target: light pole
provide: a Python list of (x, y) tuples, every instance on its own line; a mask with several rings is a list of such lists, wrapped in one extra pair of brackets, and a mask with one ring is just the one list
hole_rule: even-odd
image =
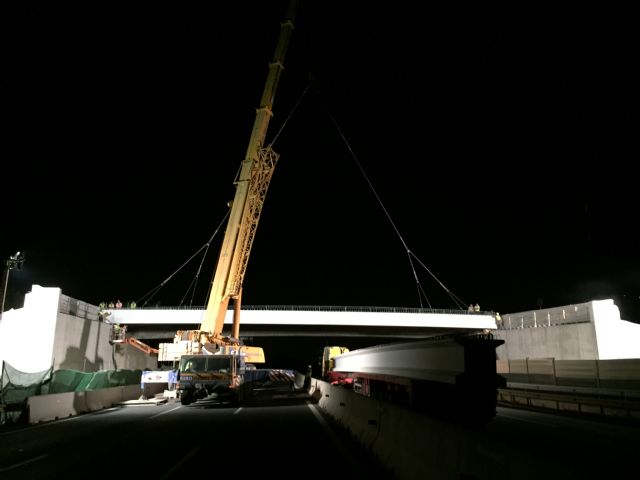
[(24, 255), (19, 251), (15, 254), (10, 256), (8, 260), (5, 261), (5, 273), (1, 307), (0, 310), (0, 320), (4, 311), (4, 307), (9, 278), (9, 274), (12, 269), (16, 269), (20, 270), (24, 261)]

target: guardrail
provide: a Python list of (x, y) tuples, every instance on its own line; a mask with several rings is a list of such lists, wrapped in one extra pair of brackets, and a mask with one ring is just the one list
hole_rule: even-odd
[(587, 387), (603, 389), (628, 390), (640, 391), (640, 359), (583, 360), (559, 360), (552, 358), (526, 358), (522, 359), (498, 360), (496, 364), (496, 372), (505, 377), (508, 383), (516, 383), (542, 385), (556, 385), (570, 387)]
[[(250, 305), (242, 304), (242, 310), (290, 311), (311, 311), (334, 312), (366, 312), (389, 313), (412, 313), (421, 314), (425, 313), (444, 314), (471, 315), (494, 315), (493, 312), (482, 311), (470, 313), (467, 309), (449, 309), (398, 307), (358, 306), (325, 306), (303, 305)], [(137, 306), (134, 310), (205, 310), (207, 306)], [(124, 307), (120, 310), (129, 310), (129, 308)], [(232, 306), (227, 310), (233, 310)]]
[(601, 389), (589, 389), (590, 391), (583, 391), (566, 387), (557, 387), (551, 390), (549, 385), (515, 384), (507, 384), (507, 388), (498, 389), (498, 405), (542, 409), (573, 413), (598, 415), (613, 417), (632, 417), (640, 420), (640, 392), (628, 391), (608, 391)]
[(539, 408), (579, 413), (640, 418), (640, 359), (594, 360), (557, 360), (553, 358), (497, 360), (497, 372), (507, 380), (507, 387), (498, 391), (498, 405)]

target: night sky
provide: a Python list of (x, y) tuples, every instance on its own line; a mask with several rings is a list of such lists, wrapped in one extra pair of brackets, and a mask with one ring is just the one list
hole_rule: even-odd
[[(638, 108), (638, 25), (632, 12), (598, 3), (540, 2), (528, 10), (452, 2), (302, 1), (275, 102), (267, 142), (284, 126), (273, 147), (281, 155), (261, 217), (244, 284), (245, 305), (336, 305), (419, 307), (421, 301), (404, 243), (412, 251), (425, 307), (462, 308), (473, 301), (485, 309), (506, 313), (614, 297), (626, 319), (640, 322), (639, 187), (636, 179)], [(2, 9), (2, 212), (0, 251), (4, 260), (17, 250), (27, 252), (23, 270), (10, 273), (9, 300), (15, 303), (33, 284), (60, 287), (65, 294), (94, 304), (117, 299), (163, 305), (204, 304), (223, 235), (215, 237), (193, 293), (189, 289), (201, 259), (199, 255), (150, 298), (146, 297), (205, 244), (223, 218), (234, 193), (233, 181), (246, 149), (287, 1), (239, 1), (229, 2), (4, 2)], [(463, 303), (456, 306), (440, 283)]]

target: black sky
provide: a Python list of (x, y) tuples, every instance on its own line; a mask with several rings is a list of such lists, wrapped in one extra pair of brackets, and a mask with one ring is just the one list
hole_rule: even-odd
[[(273, 139), (305, 89), (310, 87), (273, 146), (281, 155), (263, 211), (244, 284), (244, 304), (420, 306), (416, 285), (405, 248), (366, 182), (343, 139), (347, 140), (407, 246), (460, 301), (505, 313), (605, 298), (616, 298), (626, 318), (640, 322), (640, 271), (637, 183), (635, 176), (638, 98), (638, 24), (630, 11), (597, 3), (542, 2), (527, 10), (460, 2), (424, 5), (419, 2), (302, 1), (277, 95), (267, 140)], [(93, 303), (111, 299), (138, 300), (162, 282), (206, 242), (219, 223), (234, 192), (232, 182), (245, 150), (287, 2), (158, 2), (6, 2), (2, 8), (3, 219), (0, 235), (2, 259), (19, 250), (27, 252), (23, 270), (11, 274), (10, 290), (26, 293), (32, 284), (60, 287), (66, 295)], [(157, 292), (152, 303), (177, 305), (187, 291), (199, 262), (195, 260)], [(456, 307), (432, 277), (417, 264), (418, 277), (433, 307)], [(205, 260), (193, 304), (203, 305), (218, 253), (220, 234)]]

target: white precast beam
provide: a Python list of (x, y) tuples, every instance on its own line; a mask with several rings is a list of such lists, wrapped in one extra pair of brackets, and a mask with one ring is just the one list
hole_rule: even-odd
[[(268, 310), (252, 310), (241, 311), (241, 325), (251, 325), (350, 326), (391, 327), (406, 327), (473, 330), (496, 329), (495, 319), (492, 315), (476, 314), (412, 313), (404, 312), (357, 311), (287, 310), (280, 309)], [(137, 324), (195, 324), (200, 323), (205, 310), (123, 309), (113, 309), (109, 318), (110, 322), (130, 325)], [(224, 324), (232, 324), (233, 312), (228, 310)]]
[(413, 379), (426, 380), (455, 384), (456, 376), (465, 371), (465, 355), (464, 346), (452, 339), (442, 339), (400, 343), (383, 345), (361, 349), (343, 354), (334, 358), (334, 370), (347, 373), (352, 372), (366, 373), (377, 375), (389, 375)]

